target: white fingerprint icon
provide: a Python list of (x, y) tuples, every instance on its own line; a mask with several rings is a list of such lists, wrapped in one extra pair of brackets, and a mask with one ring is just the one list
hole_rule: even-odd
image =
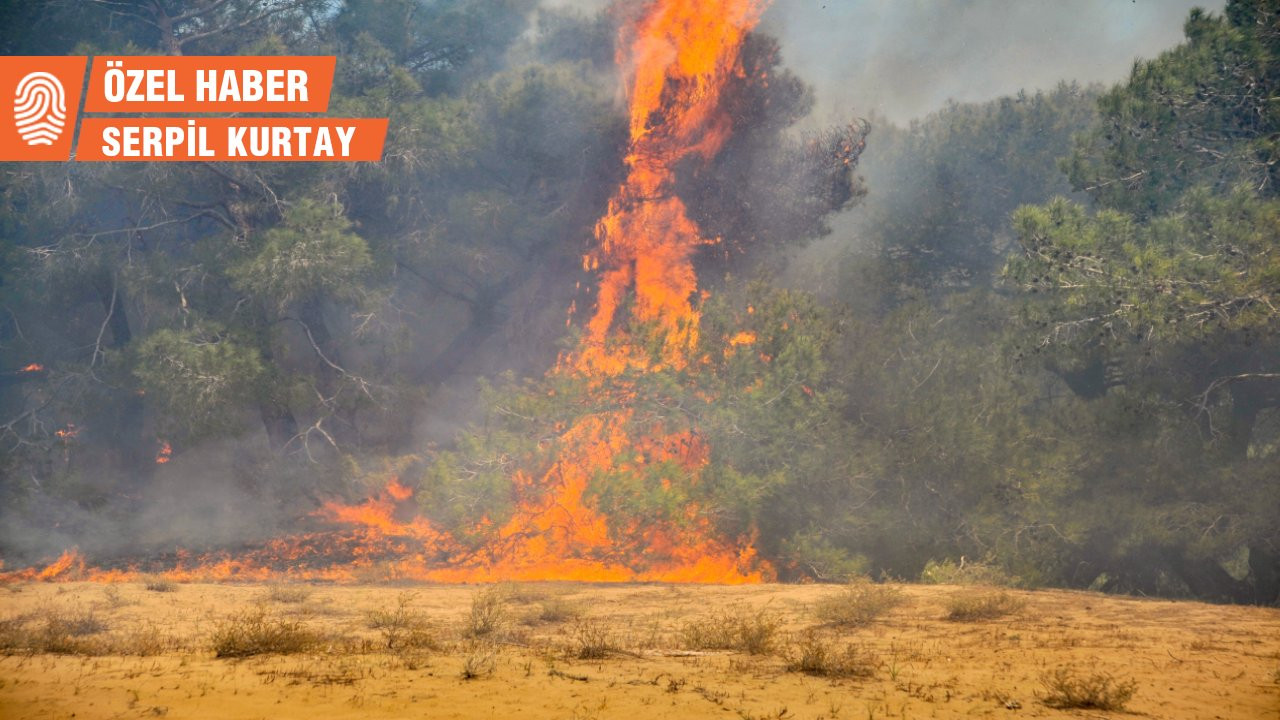
[(63, 131), (66, 115), (64, 88), (58, 78), (47, 72), (33, 72), (23, 77), (17, 86), (14, 104), (14, 119), (19, 134), (28, 145), (52, 145)]

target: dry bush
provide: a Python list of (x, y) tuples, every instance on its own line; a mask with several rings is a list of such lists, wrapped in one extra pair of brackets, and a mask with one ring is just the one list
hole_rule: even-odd
[(148, 591), (155, 592), (175, 592), (178, 588), (177, 584), (171, 580), (160, 576), (145, 576), (142, 580), (144, 588)]
[(571, 620), (576, 620), (582, 616), (583, 610), (580, 605), (558, 598), (550, 598), (540, 604), (536, 610), (524, 616), (523, 623), (530, 625), (535, 625), (541, 623), (559, 623)]
[(814, 614), (820, 620), (828, 624), (840, 626), (857, 626), (869, 624), (893, 608), (905, 603), (906, 597), (902, 591), (896, 588), (875, 584), (865, 579), (859, 579), (851, 582), (842, 590), (817, 602), (814, 607)]
[(319, 641), (319, 636), (299, 622), (276, 617), (269, 617), (265, 609), (259, 607), (230, 617), (215, 628), (209, 641), (217, 658), (239, 658), (262, 654), (288, 654), (304, 652), (314, 647)]
[(305, 602), (312, 594), (314, 589), (308, 586), (296, 584), (291, 585), (277, 584), (271, 584), (264, 590), (263, 599), (267, 601), (285, 604), (296, 604)]
[(1041, 681), (1047, 693), (1040, 700), (1047, 706), (1059, 709), (1093, 709), (1107, 711), (1122, 710), (1137, 689), (1137, 683), (1133, 680), (1118, 680), (1110, 674), (1099, 672), (1085, 675), (1077, 673), (1074, 669), (1060, 667), (1044, 676)]
[(951, 597), (948, 602), (946, 620), (968, 622), (997, 619), (1020, 611), (1026, 605), (1025, 600), (1013, 596), (1006, 592), (987, 592), (983, 593), (964, 593)]
[(126, 598), (121, 594), (120, 587), (116, 584), (107, 584), (104, 589), (104, 597), (109, 608), (116, 609), (129, 605), (133, 605), (138, 603), (138, 599)]
[(810, 631), (804, 634), (794, 645), (787, 657), (786, 671), (818, 676), (837, 678), (867, 678), (874, 674), (876, 663), (874, 657), (864, 649), (852, 644), (846, 644), (841, 647), (837, 643), (825, 639), (815, 632)]
[(495, 634), (505, 625), (507, 610), (505, 589), (500, 585), (477, 592), (473, 597), (471, 607), (464, 630), (464, 636), (472, 638), (488, 637)]
[(774, 649), (776, 636), (781, 623), (777, 617), (763, 609), (754, 613), (740, 610), (730, 610), (714, 616), (686, 623), (680, 631), (685, 647), (692, 650), (733, 650), (755, 655), (769, 654)]
[(620, 651), (620, 645), (613, 633), (605, 622), (588, 620), (576, 623), (573, 632), (573, 643), (570, 654), (578, 659), (585, 660), (593, 660), (604, 659)]
[(393, 609), (371, 611), (367, 615), (367, 626), (381, 633), (387, 649), (393, 650), (412, 649), (436, 649), (438, 644), (431, 626), (425, 615), (412, 609), (410, 605), (417, 595), (413, 592), (402, 592), (397, 597), (396, 605)]
[(498, 652), (498, 648), (494, 643), (486, 641), (477, 641), (469, 644), (465, 650), (466, 654), (460, 676), (464, 680), (476, 679), (490, 675), (495, 671)]

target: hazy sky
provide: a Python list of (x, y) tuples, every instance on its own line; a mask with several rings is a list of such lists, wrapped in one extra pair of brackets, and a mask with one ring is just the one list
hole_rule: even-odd
[(776, 0), (767, 14), (764, 27), (781, 37), (784, 61), (818, 88), (817, 119), (822, 122), (874, 111), (896, 122), (929, 113), (951, 99), (962, 101), (985, 100), (1022, 89), (1051, 88), (1060, 78), (1111, 83), (1124, 79), (1136, 57), (1151, 57), (1179, 42), (1188, 11), (1196, 6), (1219, 12), (1226, 2), (1177, 0)]
[[(962, 101), (984, 100), (1026, 89), (1050, 88), (1061, 79), (1113, 83), (1124, 78), (1136, 57), (1151, 57), (1179, 42), (1187, 12), (1196, 5), (1220, 12), (1226, 0), (883, 0), (773, 0), (762, 27), (781, 37), (784, 61), (818, 89), (815, 120), (819, 125), (873, 112), (900, 122), (938, 109), (950, 98)], [(546, 0), (550, 5), (575, 5), (586, 10), (602, 7), (608, 0)]]

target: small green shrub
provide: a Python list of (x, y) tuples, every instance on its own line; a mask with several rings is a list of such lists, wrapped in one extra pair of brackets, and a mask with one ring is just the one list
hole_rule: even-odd
[(888, 586), (875, 584), (864, 578), (852, 582), (839, 592), (817, 602), (814, 607), (814, 614), (821, 621), (832, 625), (843, 626), (859, 626), (869, 624), (889, 611), (905, 602), (906, 598), (901, 590)]
[(1107, 711), (1121, 711), (1135, 693), (1138, 684), (1133, 680), (1119, 680), (1107, 673), (1078, 674), (1073, 668), (1058, 668), (1041, 678), (1046, 693), (1041, 699), (1046, 706), (1059, 709), (1093, 709)]
[(927, 584), (981, 585), (996, 586), (1009, 586), (1017, 584), (1015, 579), (997, 566), (979, 562), (970, 562), (962, 558), (959, 564), (949, 559), (938, 561), (930, 560), (921, 572), (920, 583)]

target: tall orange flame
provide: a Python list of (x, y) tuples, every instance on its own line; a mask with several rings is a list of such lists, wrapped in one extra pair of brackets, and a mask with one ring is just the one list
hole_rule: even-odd
[[(379, 495), (357, 505), (326, 503), (315, 515), (340, 528), (279, 538), (245, 554), (216, 553), (194, 559), (182, 555), (163, 572), (174, 579), (260, 579), (279, 576), (351, 580), (372, 576), (455, 582), (522, 580), (648, 581), (742, 583), (773, 579), (773, 569), (756, 555), (750, 538), (722, 539), (698, 507), (686, 503), (679, 522), (627, 521), (615, 527), (588, 498), (589, 480), (604, 473), (641, 470), (645, 466), (675, 468), (693, 483), (709, 457), (706, 443), (692, 431), (668, 432), (659, 427), (635, 439), (635, 418), (624, 402), (622, 409), (586, 414), (560, 436), (560, 454), (547, 472), (537, 478), (520, 471), (512, 480), (517, 509), (503, 523), (475, 528), (485, 540), (478, 551), (417, 515), (411, 488), (393, 479)], [(595, 228), (596, 246), (583, 258), (586, 269), (600, 272), (596, 304), (578, 347), (551, 370), (596, 384), (624, 373), (684, 367), (698, 338), (697, 281), (692, 260), (697, 248), (717, 241), (703, 237), (674, 190), (676, 165), (691, 159), (711, 160), (729, 136), (732, 122), (720, 109), (721, 92), (730, 78), (741, 73), (739, 55), (745, 36), (758, 21), (766, 0), (651, 0), (638, 20), (623, 29), (617, 60), (626, 76), (630, 134), (625, 177)], [(117, 580), (129, 577), (139, 569), (93, 570), (74, 549), (44, 569), (16, 571), (0, 578)], [(659, 333), (661, 351), (655, 358), (648, 338), (633, 337), (638, 328)], [(752, 343), (755, 336), (743, 332), (728, 340), (729, 347)], [(670, 491), (671, 478), (665, 478), (660, 490)]]
[(691, 258), (697, 247), (717, 241), (703, 237), (673, 189), (676, 164), (690, 157), (712, 158), (730, 135), (731, 119), (718, 110), (722, 90), (731, 75), (740, 71), (739, 54), (745, 35), (758, 22), (764, 3), (751, 0), (734, 0), (712, 3), (689, 0), (659, 0), (631, 29), (631, 40), (620, 45), (618, 64), (631, 72), (628, 84), (630, 140), (626, 179), (609, 202), (607, 211), (594, 230), (598, 245), (583, 261), (588, 268), (602, 273), (594, 315), (587, 323), (583, 344), (570, 364), (583, 373), (616, 375), (629, 367), (646, 370), (650, 360), (631, 343), (617, 342), (620, 303), (634, 292), (633, 322), (657, 324), (663, 334), (662, 364), (683, 367), (688, 349), (697, 339), (698, 315), (690, 300), (698, 288)]

